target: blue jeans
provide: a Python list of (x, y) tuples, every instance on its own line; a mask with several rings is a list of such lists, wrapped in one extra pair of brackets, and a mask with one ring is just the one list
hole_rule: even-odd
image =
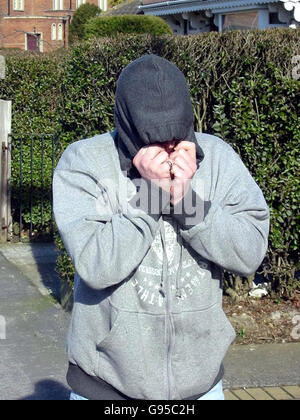
[[(218, 401), (216, 400), (224, 401), (225, 399), (224, 393), (223, 392), (223, 388), (222, 381), (219, 382), (219, 383), (206, 394), (202, 397), (197, 400), (213, 400)], [(70, 400), (87, 400), (87, 399), (78, 395), (71, 391)]]
[(223, 386), (222, 379), (219, 383), (206, 394), (202, 397), (198, 399), (203, 401), (208, 400), (221, 401), (225, 401), (225, 396), (223, 392)]

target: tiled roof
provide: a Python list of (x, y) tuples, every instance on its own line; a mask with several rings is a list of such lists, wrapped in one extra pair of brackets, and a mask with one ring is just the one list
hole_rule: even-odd
[(114, 8), (106, 12), (107, 13), (102, 13), (103, 16), (124, 15), (133, 14), (131, 15), (142, 14), (144, 13), (137, 7), (141, 4), (141, 0), (126, 0), (126, 1), (122, 3)]
[(186, 12), (198, 11), (213, 10), (226, 8), (230, 8), (234, 9), (238, 7), (242, 7), (249, 6), (276, 3), (276, 1), (272, 0), (220, 0), (216, 1), (210, 0), (188, 0), (184, 1), (176, 0), (175, 1), (169, 0), (170, 1), (165, 1), (153, 3), (148, 3), (141, 8), (146, 14), (148, 10), (155, 11), (155, 15), (163, 15)]

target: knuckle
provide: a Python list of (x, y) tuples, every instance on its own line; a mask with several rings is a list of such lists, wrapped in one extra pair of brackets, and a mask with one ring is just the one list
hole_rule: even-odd
[(140, 162), (140, 167), (144, 170), (148, 170), (148, 166), (147, 161), (143, 160)]

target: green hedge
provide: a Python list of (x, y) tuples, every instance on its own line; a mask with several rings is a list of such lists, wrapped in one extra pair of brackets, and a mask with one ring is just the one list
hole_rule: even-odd
[[(22, 141), (22, 225), (22, 236), (25, 242), (28, 238), (31, 217), (30, 200), (31, 178), (31, 169), (33, 177), (32, 203), (33, 237), (39, 239), (47, 240), (51, 233), (51, 193), (52, 171), (52, 135), (58, 136), (60, 131), (60, 112), (57, 101), (59, 100), (61, 90), (59, 84), (61, 59), (64, 53), (60, 51), (55, 54), (45, 55), (8, 50), (1, 53), (6, 56), (6, 80), (0, 80), (0, 98), (6, 100), (12, 100), (12, 177), (11, 181), (12, 199), (13, 231), (17, 240), (19, 233), (20, 155), (20, 146)], [(59, 145), (59, 137), (55, 144), (55, 161), (56, 163), (63, 149)], [(31, 168), (31, 140), (33, 144), (32, 154), (34, 158), (33, 167)], [(43, 139), (46, 143), (43, 153)], [(43, 180), (41, 175), (43, 165)], [(40, 203), (43, 199), (43, 209)]]
[[(41, 130), (49, 132), (56, 131), (59, 135), (56, 162), (63, 149), (71, 142), (113, 129), (114, 94), (117, 80), (122, 69), (133, 60), (146, 53), (155, 53), (175, 63), (185, 74), (190, 88), (195, 116), (195, 130), (216, 134), (226, 140), (238, 152), (263, 191), (271, 210), (271, 227), (268, 253), (259, 273), (266, 279), (273, 280), (274, 291), (291, 298), (300, 289), (299, 270), (299, 144), (300, 82), (292, 79), (292, 57), (299, 54), (300, 30), (276, 29), (266, 31), (232, 32), (223, 34), (213, 33), (183, 37), (179, 36), (121, 35), (116, 38), (91, 39), (76, 45), (68, 51), (41, 57), (32, 55), (7, 56), (9, 77), (0, 83), (0, 94), (14, 100), (13, 128), (20, 130)], [(58, 262), (58, 271), (67, 282), (72, 283), (74, 268), (64, 249), (58, 234), (56, 234), (56, 243), (61, 252)], [(231, 276), (226, 283), (232, 286)]]
[(99, 7), (93, 4), (89, 3), (83, 4), (77, 9), (72, 18), (69, 30), (69, 39), (70, 45), (77, 41), (83, 39), (84, 35), (84, 27), (88, 20), (97, 16), (99, 16), (102, 11)]
[(98, 37), (115, 36), (121, 34), (147, 34), (158, 35), (171, 34), (173, 33), (169, 25), (161, 18), (155, 16), (135, 15), (124, 15), (120, 16), (108, 16), (92, 18), (84, 25), (84, 38), (89, 39), (93, 37)]

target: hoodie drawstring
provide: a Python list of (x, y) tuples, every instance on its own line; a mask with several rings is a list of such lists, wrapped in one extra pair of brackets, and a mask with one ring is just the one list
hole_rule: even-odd
[[(166, 250), (166, 248), (165, 231), (163, 219), (161, 218), (159, 224), (160, 222), (160, 229), (161, 237), (163, 252), (163, 266), (161, 279), (160, 288), (159, 292), (164, 296), (165, 296), (165, 282), (166, 276), (169, 274), (167, 273), (168, 267), (168, 260)], [(183, 240), (179, 232), (179, 228), (177, 224), (177, 238), (180, 245), (180, 253), (179, 264), (176, 275), (176, 296), (177, 298), (181, 298), (181, 291), (179, 283), (181, 276), (182, 272), (183, 252)]]
[(179, 265), (176, 276), (176, 296), (177, 298), (181, 298), (181, 290), (179, 284), (182, 272), (183, 254), (183, 240), (179, 232), (179, 226), (177, 223), (177, 239), (180, 245), (180, 254)]
[(165, 232), (164, 223), (162, 218), (161, 217), (159, 221), (160, 227), (161, 239), (162, 243), (163, 255), (163, 263), (162, 274), (161, 278), (160, 289), (159, 291), (164, 298), (166, 294), (165, 289), (165, 281), (167, 274), (168, 265), (168, 261), (166, 251), (166, 247)]

